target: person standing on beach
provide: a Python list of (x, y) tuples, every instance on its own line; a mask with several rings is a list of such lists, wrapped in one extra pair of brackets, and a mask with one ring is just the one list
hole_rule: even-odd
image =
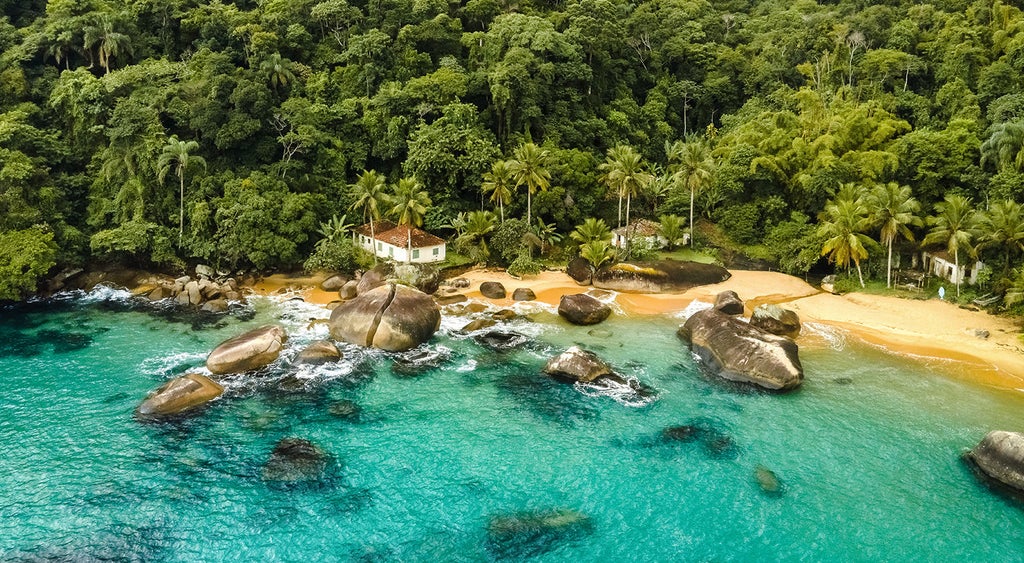
[(944, 300), (945, 291), (944, 286), (940, 286), (938, 293), (940, 300)]

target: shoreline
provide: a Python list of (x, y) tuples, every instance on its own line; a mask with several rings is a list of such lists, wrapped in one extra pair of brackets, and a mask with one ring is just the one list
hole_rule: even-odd
[[(802, 324), (813, 323), (835, 327), (863, 342), (891, 353), (919, 361), (936, 360), (954, 363), (962, 369), (947, 370), (953, 377), (1005, 391), (1024, 392), (1024, 344), (1018, 337), (1020, 326), (1012, 320), (983, 312), (966, 310), (948, 302), (936, 299), (920, 300), (856, 293), (837, 295), (825, 293), (796, 277), (776, 272), (733, 270), (731, 278), (721, 283), (696, 287), (680, 293), (645, 294), (615, 293), (615, 302), (628, 316), (669, 315), (680, 312), (696, 300), (711, 303), (720, 291), (734, 290), (744, 302), (747, 316), (760, 304), (777, 304), (797, 312)], [(470, 281), (470, 287), (462, 291), (469, 299), (482, 301), (504, 308), (515, 303), (512, 299), (487, 299), (480, 294), (479, 287), (483, 281), (496, 281), (504, 284), (509, 296), (516, 288), (531, 288), (539, 301), (557, 307), (562, 295), (587, 292), (593, 287), (579, 285), (562, 271), (547, 271), (517, 279), (498, 269), (473, 269), (459, 276)], [(337, 293), (320, 290), (319, 285), (324, 276), (291, 276), (277, 274), (258, 280), (251, 288), (256, 294), (269, 295), (283, 291), (295, 291), (308, 302), (325, 306), (338, 298)], [(805, 330), (797, 340), (799, 345), (815, 345), (815, 338)], [(975, 331), (987, 331), (988, 338), (975, 337)]]

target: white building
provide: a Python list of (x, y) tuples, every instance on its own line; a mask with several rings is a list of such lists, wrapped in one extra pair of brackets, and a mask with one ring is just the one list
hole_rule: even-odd
[[(660, 223), (644, 219), (639, 219), (625, 227), (616, 228), (612, 232), (612, 245), (621, 248), (625, 247), (628, 239), (632, 239), (634, 243), (643, 238), (652, 248), (659, 249), (667, 245), (668, 241), (663, 237), (659, 235), (660, 227)], [(688, 240), (688, 234), (684, 234), (684, 245)]]
[(359, 246), (381, 258), (387, 258), (398, 262), (427, 263), (444, 261), (446, 254), (446, 244), (444, 240), (420, 229), (406, 225), (398, 226), (388, 221), (375, 221), (373, 227), (373, 236), (369, 224), (362, 225), (354, 230), (354, 236)]
[(923, 260), (926, 270), (938, 277), (948, 280), (953, 283), (966, 283), (971, 285), (976, 284), (978, 273), (985, 266), (981, 261), (973, 260), (964, 253), (960, 257), (959, 272), (955, 273), (956, 264), (953, 256), (943, 250), (938, 252), (926, 252), (922, 253)]

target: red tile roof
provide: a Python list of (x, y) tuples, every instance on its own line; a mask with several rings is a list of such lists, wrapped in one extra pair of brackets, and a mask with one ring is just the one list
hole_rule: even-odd
[[(378, 236), (383, 232), (385, 232), (393, 229), (398, 225), (386, 220), (377, 220), (379, 221), (374, 221), (373, 230)], [(354, 229), (354, 233), (368, 237), (371, 236), (370, 224), (368, 223)]]
[(430, 247), (442, 245), (446, 242), (443, 239), (417, 228), (404, 225), (382, 232), (378, 231), (376, 236), (377, 240), (390, 244), (396, 247), (405, 248), (410, 245), (409, 240), (411, 235), (411, 248), (418, 248)]
[(660, 223), (644, 219), (638, 219), (628, 226), (615, 229), (612, 231), (616, 234), (624, 236), (653, 236), (657, 235), (660, 229)]

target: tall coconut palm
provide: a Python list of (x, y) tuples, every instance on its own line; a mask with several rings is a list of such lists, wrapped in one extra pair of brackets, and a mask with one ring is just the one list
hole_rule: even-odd
[(526, 224), (532, 224), (532, 196), (537, 190), (544, 191), (550, 186), (551, 174), (547, 168), (550, 162), (550, 152), (531, 142), (520, 145), (513, 153), (513, 160), (508, 162), (516, 188), (525, 185), (527, 189), (528, 202)]
[(485, 194), (490, 193), (490, 201), (497, 204), (499, 210), (501, 223), (504, 223), (504, 205), (509, 203), (514, 185), (513, 173), (508, 161), (503, 160), (499, 160), (493, 163), (491, 170), (483, 175), (483, 182), (481, 188)]
[(380, 217), (381, 207), (388, 203), (388, 197), (386, 193), (386, 180), (384, 176), (374, 170), (364, 170), (357, 178), (356, 182), (349, 186), (350, 194), (353, 200), (349, 209), (361, 212), (364, 220), (369, 222), (374, 260), (376, 264), (375, 229), (374, 221)]
[(912, 192), (910, 186), (901, 186), (896, 182), (877, 185), (869, 194), (867, 203), (872, 215), (872, 222), (879, 228), (880, 242), (887, 247), (887, 287), (891, 287), (892, 252), (894, 241), (899, 234), (909, 241), (914, 241), (914, 236), (909, 227), (914, 226), (920, 227), (923, 223), (918, 214), (920, 210), (920, 203), (912, 197)]
[(654, 176), (645, 170), (641, 155), (628, 145), (617, 145), (607, 151), (606, 161), (597, 167), (604, 173), (599, 179), (617, 194), (619, 202), (618, 209), (618, 226), (622, 227), (622, 202), (624, 196), (626, 200), (626, 225), (629, 225), (630, 209), (631, 198), (637, 195), (654, 181)]
[(406, 234), (407, 242), (406, 262), (411, 262), (412, 252), (412, 237), (411, 228), (422, 226), (425, 213), (427, 209), (432, 203), (427, 192), (422, 184), (414, 177), (401, 178), (395, 186), (394, 193), (391, 198), (392, 206), (390, 213), (397, 221), (399, 225), (405, 225), (409, 227)]
[(1016, 251), (1024, 251), (1024, 208), (1019, 204), (1011, 200), (993, 202), (987, 211), (978, 214), (978, 226), (979, 242), (976, 248), (976, 252), (989, 247), (1001, 248), (1005, 250), (1005, 257), (1004, 276), (1009, 275), (1012, 253)]
[(116, 31), (114, 18), (109, 14), (103, 14), (91, 25), (86, 26), (83, 30), (83, 47), (91, 56), (92, 48), (96, 46), (100, 65), (104, 70), (105, 74), (109, 74), (111, 62), (122, 54), (131, 51), (131, 38), (126, 34)]
[(848, 268), (851, 261), (855, 263), (861, 288), (865, 286), (859, 262), (869, 256), (868, 247), (876, 243), (864, 233), (870, 226), (868, 210), (863, 197), (843, 197), (827, 203), (821, 217), (821, 221), (818, 228), (819, 234), (826, 239), (821, 252), (822, 256), (828, 255), (828, 259), (839, 267)]
[(943, 202), (937, 203), (935, 207), (936, 214), (926, 219), (931, 229), (924, 239), (922, 244), (929, 245), (943, 245), (948, 252), (954, 256), (955, 268), (955, 281), (958, 298), (960, 294), (960, 274), (959, 261), (960, 251), (964, 250), (970, 254), (974, 253), (971, 243), (977, 233), (976, 228), (976, 214), (970, 199), (963, 196), (950, 194), (945, 197)]
[(179, 179), (179, 246), (183, 236), (184, 198), (184, 183), (185, 174), (189, 167), (195, 165), (201, 165), (206, 169), (206, 162), (202, 157), (192, 154), (200, 147), (196, 141), (181, 141), (174, 134), (164, 147), (157, 163), (159, 171), (159, 178), (161, 185), (172, 168)]
[(262, 72), (266, 75), (271, 85), (275, 92), (281, 87), (287, 86), (295, 81), (296, 77), (293, 71), (294, 64), (288, 59), (283, 57), (278, 53), (274, 53), (261, 63), (260, 68)]
[(694, 203), (696, 195), (711, 185), (714, 177), (715, 165), (709, 144), (702, 137), (692, 136), (687, 138), (686, 142), (677, 141), (673, 143), (666, 142), (666, 154), (669, 164), (669, 170), (673, 175), (676, 185), (690, 192), (690, 238), (689, 242), (691, 249), (694, 242), (693, 224), (694, 220)]

